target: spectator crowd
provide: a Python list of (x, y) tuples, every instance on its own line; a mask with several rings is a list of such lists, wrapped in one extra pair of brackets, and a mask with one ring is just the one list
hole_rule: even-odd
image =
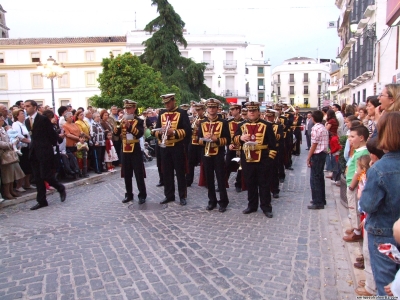
[[(351, 227), (346, 229), (343, 238), (346, 243), (362, 242), (362, 253), (353, 266), (365, 271), (365, 280), (360, 281), (355, 292), (361, 296), (400, 296), (400, 272), (398, 276), (400, 257), (400, 192), (400, 84), (388, 84), (378, 96), (369, 96), (364, 103), (345, 105), (334, 104), (313, 112), (308, 112), (304, 120), (296, 107), (289, 128), (293, 134), (281, 135), (292, 139), (289, 147), (281, 154), (282, 169), (292, 170), (291, 155), (300, 155), (301, 132), (304, 128), (308, 151), (307, 164), (310, 168), (311, 204), (308, 208), (314, 210), (324, 209), (326, 203), (325, 178), (330, 179), (335, 186), (346, 185), (346, 194)], [(74, 109), (71, 105), (58, 107), (57, 116), (51, 108), (38, 106), (37, 112), (50, 120), (59, 138), (54, 148), (55, 173), (60, 177), (76, 179), (89, 176), (90, 171), (100, 174), (104, 172), (115, 172), (115, 167), (121, 165), (121, 126), (128, 126), (123, 109), (113, 106), (108, 110), (96, 110), (91, 107)], [(28, 121), (23, 101), (19, 101), (9, 109), (0, 104), (0, 144), (2, 197), (13, 200), (21, 192), (35, 188), (29, 157), (29, 146), (32, 141)], [(158, 110), (150, 108), (141, 113), (144, 134), (140, 141), (144, 162), (149, 155), (146, 149), (152, 137), (150, 129), (161, 126)], [(196, 122), (206, 117), (204, 113), (205, 105), (200, 103), (186, 110), (191, 118), (193, 132), (199, 129)], [(283, 113), (270, 108), (261, 118), (268, 122), (283, 126)], [(217, 114), (217, 101), (207, 101), (208, 117), (214, 116), (222, 124), (223, 111)], [(230, 108), (230, 118), (245, 123), (247, 116), (237, 105)], [(176, 142), (183, 132), (170, 128), (171, 139)], [(167, 109), (169, 104), (174, 108), (175, 100), (170, 94), (163, 99)], [(248, 106), (251, 112), (259, 113), (258, 105), (251, 102)], [(128, 100), (126, 108), (136, 109), (136, 102)], [(167, 135), (156, 131), (153, 135), (157, 135), (164, 142)], [(158, 161), (160, 181), (159, 186), (164, 186), (161, 169)], [(284, 181), (284, 177), (276, 176), (276, 187)], [(187, 177), (185, 188), (193, 183), (193, 173), (191, 178)], [(272, 191), (274, 198), (279, 198), (279, 189)], [(278, 162), (274, 167), (277, 174), (281, 174)], [(229, 148), (235, 157), (240, 150)], [(235, 187), (237, 192), (242, 191), (240, 182)], [(190, 168), (194, 169), (199, 163), (196, 159)], [(182, 195), (181, 204), (186, 205), (186, 198)], [(272, 217), (272, 211), (267, 211), (268, 217)], [(223, 189), (224, 184), (219, 184), (219, 189)], [(212, 202), (206, 209), (214, 207)], [(226, 178), (221, 175), (220, 182)], [(239, 137), (250, 135), (243, 133)], [(175, 114), (173, 109), (168, 114)], [(218, 147), (226, 147), (221, 143)], [(166, 198), (166, 202), (174, 201)], [(174, 174), (172, 170), (172, 185)]]

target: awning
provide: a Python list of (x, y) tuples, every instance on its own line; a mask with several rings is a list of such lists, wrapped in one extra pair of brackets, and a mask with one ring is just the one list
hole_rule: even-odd
[(226, 98), (226, 100), (228, 103), (232, 103), (237, 104), (238, 102), (238, 98)]

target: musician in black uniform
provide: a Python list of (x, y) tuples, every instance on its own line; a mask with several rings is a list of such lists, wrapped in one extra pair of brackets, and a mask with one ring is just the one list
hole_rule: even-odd
[(242, 108), (241, 112), (241, 116), (243, 120), (247, 120), (247, 115), (248, 111), (247, 108)]
[(277, 110), (271, 109), (267, 109), (266, 114), (266, 120), (272, 124), (275, 136), (277, 143), (276, 142), (277, 155), (273, 162), (271, 181), (271, 191), (273, 195), (273, 198), (279, 198), (279, 191), (280, 193), (279, 184), (279, 159), (278, 159), (281, 154), (280, 152), (283, 148), (283, 137), (284, 133), (283, 128), (279, 119), (279, 114)]
[(246, 107), (248, 110), (248, 121), (245, 121), (240, 124), (234, 138), (234, 144), (242, 146), (241, 160), (246, 184), (248, 191), (248, 206), (243, 212), (243, 214), (249, 214), (257, 211), (260, 201), (260, 207), (267, 218), (273, 218), (272, 210), (270, 189), (271, 181), (271, 170), (274, 159), (276, 155), (276, 141), (272, 124), (260, 119), (260, 102), (247, 102)]
[(138, 203), (142, 204), (146, 202), (147, 193), (144, 179), (145, 175), (143, 159), (142, 153), (139, 140), (144, 134), (144, 121), (135, 115), (137, 104), (136, 102), (125, 98), (124, 102), (125, 114), (123, 117), (119, 128), (116, 126), (114, 130), (115, 135), (119, 136), (122, 142), (121, 149), (121, 161), (122, 165), (121, 174), (124, 178), (126, 190), (125, 198), (122, 201), (123, 204), (134, 200), (132, 183), (133, 173), (135, 174), (136, 181), (139, 192), (138, 197)]
[(174, 172), (176, 173), (180, 203), (182, 205), (186, 205), (187, 191), (185, 176), (185, 159), (184, 138), (191, 134), (191, 130), (189, 118), (187, 112), (181, 109), (176, 106), (175, 94), (168, 94), (160, 96), (161, 97), (166, 109), (160, 113), (157, 121), (156, 128), (163, 130), (153, 131), (154, 136), (160, 141), (160, 152), (164, 183), (164, 189), (165, 199), (159, 203), (164, 204), (175, 201), (175, 195)]
[[(157, 138), (156, 142), (155, 149), (157, 168), (159, 176), (159, 181), (157, 185), (155, 186), (160, 187), (164, 186), (164, 178), (162, 170), (161, 161), (161, 152), (159, 144), (160, 142)], [(158, 109), (160, 115), (162, 113), (164, 109), (163, 108), (159, 108), (161, 109)], [(155, 123), (156, 125), (156, 122)]]
[(286, 129), (285, 146), (285, 168), (289, 170), (293, 170), (292, 165), (292, 160), (293, 140), (293, 133), (292, 128), (294, 117), (294, 110), (285, 103), (284, 102), (283, 110), (284, 114), (287, 119)]
[(285, 179), (285, 161), (286, 147), (287, 125), (287, 119), (283, 113), (282, 112), (282, 105), (280, 104), (276, 104), (274, 108), (277, 111), (279, 122), (282, 127), (283, 131), (283, 135), (279, 143), (278, 153), (276, 158), (278, 166), (278, 172), (279, 182), (283, 183)]
[(188, 188), (192, 185), (194, 177), (194, 173), (195, 167), (201, 163), (201, 160), (203, 149), (201, 146), (199, 146), (198, 134), (200, 122), (205, 119), (205, 105), (202, 103), (195, 103), (194, 108), (197, 114), (197, 115), (192, 121), (192, 128), (191, 143), (189, 143), (188, 152), (188, 174), (186, 174), (186, 183)]
[(303, 116), (299, 114), (300, 109), (297, 105), (295, 108), (295, 110), (294, 119), (292, 127), (292, 129), (296, 138), (296, 142), (294, 145), (293, 151), (293, 155), (298, 156), (300, 155), (300, 146), (302, 142), (301, 128), (303, 121)]
[(244, 120), (241, 116), (241, 105), (231, 103), (229, 110), (232, 117), (228, 122), (228, 126), (231, 138), (231, 142), (228, 149), (226, 156), (226, 176), (228, 181), (231, 172), (237, 172), (236, 176), (235, 185), (235, 189), (238, 193), (242, 191), (242, 170), (239, 170), (240, 162), (233, 161), (231, 160), (237, 157), (241, 158), (240, 157), (240, 147), (238, 147), (233, 143), (233, 139), (238, 126)]
[[(225, 212), (229, 201), (227, 194), (226, 188), (225, 165), (224, 161), (225, 153), (225, 146), (229, 144), (231, 139), (230, 136), (227, 122), (218, 116), (217, 112), (220, 101), (211, 97), (206, 103), (208, 118), (200, 123), (199, 134), (199, 145), (204, 146), (204, 150), (202, 158), (206, 179), (208, 191), (208, 195), (209, 201), (206, 210), (213, 210), (219, 203), (219, 212)], [(217, 178), (218, 187), (220, 195), (220, 201), (217, 200), (214, 182), (214, 171)]]

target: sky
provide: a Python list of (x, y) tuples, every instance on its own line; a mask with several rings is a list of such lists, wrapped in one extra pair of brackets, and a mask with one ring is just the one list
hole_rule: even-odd
[[(336, 58), (339, 41), (336, 29), (327, 29), (328, 22), (337, 20), (340, 12), (334, 4), (335, 0), (248, 0), (244, 1), (230, 0), (168, 0), (186, 24), (185, 28), (192, 34), (244, 34), (248, 43), (265, 45), (265, 59), (270, 59), (273, 67), (279, 65), (286, 59), (298, 56), (329, 58)], [(137, 29), (143, 29), (145, 25), (157, 16), (156, 6), (151, 6), (152, 0), (115, 0), (111, 1), (95, 0), (75, 0), (61, 1), (39, 0), (0, 0), (3, 9), (7, 11), (6, 20), (10, 38), (55, 37), (100, 36), (125, 35), (128, 30)]]

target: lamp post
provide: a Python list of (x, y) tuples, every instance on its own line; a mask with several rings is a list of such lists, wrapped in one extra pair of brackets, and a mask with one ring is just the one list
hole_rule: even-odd
[(43, 65), (40, 61), (37, 65), (37, 69), (41, 74), (42, 77), (46, 77), (51, 80), (52, 100), (52, 104), (54, 114), (55, 112), (55, 108), (54, 87), (53, 80), (56, 76), (57, 77), (61, 78), (65, 72), (64, 69), (65, 68), (63, 64), (59, 64), (51, 57), (53, 56), (49, 56), (48, 60), (47, 58), (47, 63)]

